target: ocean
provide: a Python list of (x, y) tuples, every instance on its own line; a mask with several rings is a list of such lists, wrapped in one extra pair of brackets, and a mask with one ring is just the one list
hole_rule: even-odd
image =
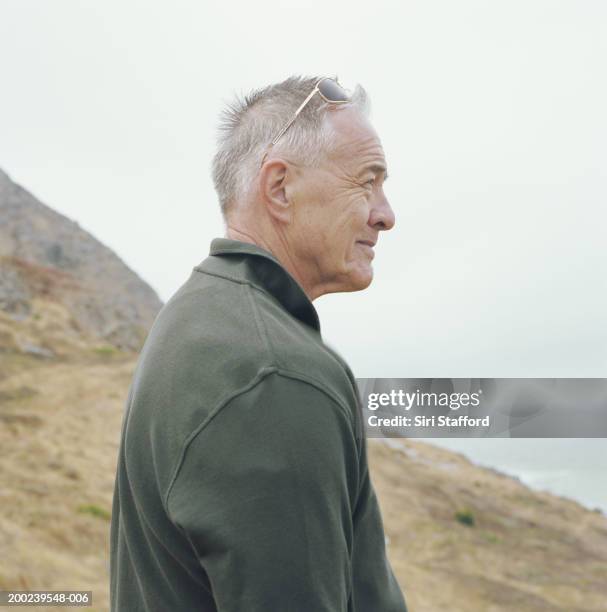
[(494, 468), (504, 473), (517, 477), (525, 484), (534, 489), (548, 491), (554, 494), (572, 499), (592, 510), (599, 508), (607, 516), (607, 438), (569, 438), (563, 439), (543, 438), (425, 438), (419, 440), (461, 453), (477, 465)]

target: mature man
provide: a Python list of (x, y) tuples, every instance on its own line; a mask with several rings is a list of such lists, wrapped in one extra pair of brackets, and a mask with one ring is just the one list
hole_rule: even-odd
[(162, 309), (147, 337), (129, 392), (118, 462), (111, 530), (111, 598), (113, 611), (328, 612), (406, 612), (405, 602), (386, 557), (382, 519), (369, 475), (360, 403), (352, 373), (343, 360), (323, 343), (313, 299), (330, 292), (362, 290), (371, 283), (373, 250), (380, 232), (394, 227), (394, 215), (383, 191), (387, 168), (380, 140), (367, 119), (368, 99), (359, 85), (351, 96), (333, 79), (295, 77), (254, 92), (225, 111), (212, 174), (227, 226), (226, 237), (212, 240), (210, 254)]

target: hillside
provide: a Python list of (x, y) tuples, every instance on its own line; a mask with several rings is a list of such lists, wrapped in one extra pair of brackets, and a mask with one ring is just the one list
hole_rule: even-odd
[[(516, 480), (475, 466), (459, 455), (413, 440), (369, 440), (370, 465), (383, 512), (391, 561), (413, 612), (548, 611), (598, 611), (607, 609), (607, 518), (568, 500), (530, 490)], [(69, 355), (60, 359), (22, 353), (2, 344), (0, 386), (0, 551), (0, 588), (54, 589), (94, 589), (95, 610), (108, 610), (108, 534), (113, 480), (123, 406), (138, 354), (92, 343), (65, 341), (62, 350)], [(0, 338), (29, 337), (33, 343), (51, 344), (48, 329), (56, 331), (61, 322), (54, 303), (34, 300), (31, 317), (17, 322), (0, 311)]]
[(0, 309), (18, 319), (32, 315), (32, 298), (42, 297), (66, 308), (70, 328), (77, 334), (91, 334), (117, 347), (137, 350), (141, 345), (150, 326), (162, 303), (153, 289), (138, 277), (116, 254), (73, 221), (51, 209), (9, 178), (7, 174), (0, 170)]
[[(412, 611), (560, 611), (604, 610), (607, 599), (607, 519), (572, 502), (528, 489), (515, 480), (472, 465), (462, 457), (420, 442), (391, 440), (392, 447), (378, 440), (368, 441), (372, 474), (383, 512), (390, 557), (399, 580), (405, 590)], [(95, 610), (108, 610), (108, 533), (113, 479), (122, 409), (137, 356), (117, 351), (95, 352), (93, 348), (89, 358), (69, 363), (54, 363), (31, 356), (13, 355), (8, 359), (8, 372), (0, 383), (0, 496), (0, 588), (54, 589), (94, 589)], [(475, 526), (465, 525), (454, 518), (458, 510), (470, 510)]]

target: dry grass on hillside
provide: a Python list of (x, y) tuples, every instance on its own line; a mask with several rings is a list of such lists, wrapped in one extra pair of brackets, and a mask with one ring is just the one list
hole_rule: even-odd
[(434, 612), (563, 611), (574, 612), (607, 610), (607, 519), (602, 513), (585, 509), (574, 501), (531, 490), (515, 479), (475, 466), (461, 455), (422, 443), (409, 440), (369, 440), (370, 461), (374, 481), (382, 507), (391, 560), (413, 612)]
[[(108, 610), (109, 517), (122, 412), (137, 357), (64, 334), (66, 313), (52, 304), (20, 324), (0, 315), (0, 406), (0, 588), (94, 590), (93, 610)], [(603, 515), (585, 509), (574, 502), (531, 491), (513, 479), (474, 466), (459, 455), (418, 442), (369, 440), (370, 465), (384, 518), (389, 555), (412, 612), (591, 611), (607, 610), (607, 520)], [(54, 349), (55, 357), (46, 359), (19, 350), (26, 341)]]
[(0, 561), (0, 588), (45, 589), (78, 589), (95, 591), (93, 610), (108, 610), (108, 552), (109, 522), (118, 439), (124, 395), (132, 372), (133, 362), (103, 363), (104, 356), (98, 362), (87, 365), (59, 364), (33, 367), (0, 383), (1, 402), (0, 415), (1, 506), (0, 517), (0, 547), (4, 552)]

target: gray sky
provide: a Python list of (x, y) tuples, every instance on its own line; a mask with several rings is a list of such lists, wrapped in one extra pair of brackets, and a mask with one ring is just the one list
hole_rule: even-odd
[(358, 377), (607, 377), (607, 240), (607, 122), (606, 117), (607, 3), (596, 1), (513, 1), (307, 2), (287, 11), (281, 2), (105, 2), (0, 0), (0, 167), (48, 205), (75, 220), (113, 249), (167, 300), (208, 252), (210, 240), (224, 233), (209, 170), (219, 109), (232, 96), (298, 74), (336, 74), (347, 88), (361, 82), (372, 98), (372, 120), (383, 142), (391, 176), (385, 190), (397, 215), (396, 228), (380, 238), (374, 262), (375, 282), (366, 292), (325, 296), (316, 301), (325, 339), (347, 359)]

